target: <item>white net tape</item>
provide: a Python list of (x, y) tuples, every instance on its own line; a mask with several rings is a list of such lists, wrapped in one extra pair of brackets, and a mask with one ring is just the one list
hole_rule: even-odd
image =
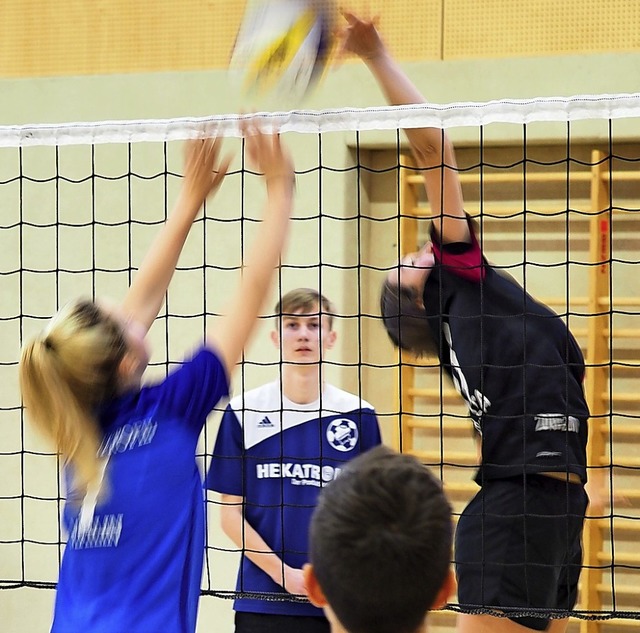
[(263, 112), (246, 115), (217, 115), (208, 117), (146, 120), (87, 122), (9, 126), (0, 126), (0, 147), (13, 147), (43, 145), (70, 145), (85, 144), (171, 141), (197, 137), (214, 132), (222, 136), (240, 136), (239, 122), (244, 119), (261, 119), (268, 131), (311, 133), (376, 130), (428, 127), (451, 128), (470, 126), (476, 127), (497, 122), (523, 124), (536, 122), (573, 121), (599, 119), (619, 119), (640, 117), (640, 93), (611, 95), (584, 95), (580, 96), (442, 104), (425, 104), (368, 108), (345, 108), (319, 111), (307, 110), (268, 113)]

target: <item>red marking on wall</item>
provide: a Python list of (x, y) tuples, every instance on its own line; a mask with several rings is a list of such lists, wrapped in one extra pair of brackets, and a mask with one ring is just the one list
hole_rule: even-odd
[(601, 274), (606, 274), (608, 270), (609, 251), (608, 247), (609, 239), (609, 219), (601, 219), (600, 224), (600, 250), (600, 260), (601, 264), (600, 269)]

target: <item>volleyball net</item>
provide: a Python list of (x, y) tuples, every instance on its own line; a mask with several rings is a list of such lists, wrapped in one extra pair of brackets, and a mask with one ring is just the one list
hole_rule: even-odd
[[(640, 336), (637, 282), (640, 246), (640, 94), (494, 102), (253, 114), (267, 131), (280, 131), (292, 149), (297, 173), (297, 197), (290, 242), (277, 277), (276, 289), (261, 317), (263, 323), (232, 383), (235, 394), (278, 378), (282, 364), (268, 337), (275, 301), (295, 287), (315, 287), (335, 303), (339, 344), (324, 361), (327, 380), (375, 404), (386, 441), (415, 454), (439, 474), (458, 514), (475, 491), (471, 482), (477, 459), (465, 408), (434, 362), (415, 360), (391, 348), (381, 324), (378, 306), (379, 285), (390, 266), (427, 236), (428, 212), (419, 171), (415, 171), (402, 128), (432, 126), (447, 129), (454, 140), (467, 211), (480, 222), (486, 255), (565, 319), (583, 349), (587, 363), (586, 391), (592, 413), (589, 473), (603, 475), (586, 523), (580, 601), (572, 615), (583, 620), (640, 620), (639, 559), (634, 545), (640, 535)], [(54, 588), (66, 536), (59, 521), (64, 495), (57, 458), (28, 428), (16, 383), (21, 342), (40, 329), (61, 305), (77, 295), (122, 298), (152, 237), (168, 215), (181, 181), (182, 140), (212, 133), (228, 137), (226, 147), (240, 150), (239, 115), (163, 121), (133, 121), (0, 127), (0, 350), (0, 589)], [(250, 171), (237, 150), (229, 175), (193, 227), (160, 316), (150, 334), (153, 353), (149, 376), (161, 376), (180, 361), (223, 307), (239, 278), (243, 254), (252, 242), (265, 196), (259, 176)], [(238, 550), (218, 527), (219, 501), (211, 494), (203, 592), (209, 596), (235, 597)], [(214, 415), (203, 436), (200, 460), (206, 467), (220, 415)]]

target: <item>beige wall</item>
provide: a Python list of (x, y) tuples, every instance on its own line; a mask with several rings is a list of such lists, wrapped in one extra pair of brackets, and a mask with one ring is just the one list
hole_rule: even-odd
[[(393, 237), (380, 220), (397, 214), (395, 175), (363, 175), (359, 185), (354, 171), (339, 173), (323, 170), (323, 212), (348, 220), (302, 220), (317, 213), (319, 184), (317, 172), (299, 176), (294, 228), (285, 265), (315, 264), (312, 271), (284, 268), (282, 290), (298, 285), (321, 285), (345, 316), (338, 320), (339, 344), (329, 359), (337, 363), (360, 363), (355, 367), (328, 366), (328, 377), (371, 400), (382, 415), (386, 439), (391, 439), (393, 424), (392, 370), (381, 367), (396, 360), (374, 318), (357, 321), (346, 316), (362, 313), (377, 314), (376, 290), (381, 273), (363, 268), (346, 270), (334, 267), (353, 265), (359, 258), (373, 266), (387, 266), (398, 250)], [(199, 70), (191, 65), (188, 72), (174, 72), (0, 80), (0, 123), (7, 124), (196, 116), (237, 111), (248, 106), (229, 84), (225, 70)], [(500, 59), (406, 62), (406, 70), (430, 99), (437, 102), (587, 93), (638, 91), (640, 53), (599, 54)], [(24, 444), (38, 453), (46, 449), (22, 424), (14, 370), (21, 332), (16, 313), (50, 314), (57, 301), (92, 289), (91, 274), (48, 276), (42, 280), (17, 274), (1, 275), (0, 368), (0, 450), (7, 453)], [(24, 471), (20, 456), (1, 455), (0, 464), (0, 540), (21, 540), (23, 524), (28, 540), (58, 540), (58, 504), (26, 499), (23, 520), (20, 501), (5, 499), (22, 493), (23, 487), (37, 497), (56, 497), (56, 465), (49, 457), (25, 456)], [(61, 239), (59, 254), (67, 267), (84, 268), (91, 259), (86, 229), (56, 233), (55, 229), (25, 230), (21, 250), (18, 228), (7, 228), (20, 219), (18, 184), (0, 185), (0, 271), (55, 264), (54, 240)], [(27, 187), (23, 212), (36, 222), (56, 221), (56, 213), (71, 221), (86, 218), (87, 186), (53, 182)], [(359, 64), (347, 64), (330, 75), (305, 106), (312, 108), (379, 105), (382, 101), (376, 87)], [(3, 630), (12, 633), (47, 630), (53, 596), (51, 591), (23, 589), (0, 591)], [(210, 221), (206, 239), (208, 264), (239, 263), (237, 227)], [(201, 274), (178, 273), (169, 299), (172, 311), (197, 314), (203, 310), (204, 287)], [(25, 544), (28, 580), (54, 582), (57, 562), (57, 547)], [(354, 165), (354, 135), (333, 132), (322, 139), (323, 164), (338, 169)], [(231, 602), (207, 597), (202, 600), (199, 631), (231, 631)], [(134, 218), (160, 218), (163, 212), (163, 194), (145, 181), (132, 185)], [(101, 265), (107, 267), (129, 259), (120, 229), (100, 229), (95, 246)], [(362, 133), (362, 161), (376, 170), (388, 166), (390, 154), (378, 150), (394, 146), (395, 133)], [(129, 193), (125, 185), (103, 190), (96, 212), (106, 219), (126, 218)], [(207, 278), (207, 310), (220, 310), (233, 285), (236, 273), (210, 272)], [(292, 146), (299, 171), (317, 165), (319, 143), (315, 136), (289, 134), (286, 140)], [(203, 323), (197, 317), (188, 322), (173, 320), (169, 356), (174, 359), (195, 342), (193, 332), (202, 330)], [(237, 557), (216, 552), (209, 559), (213, 587), (232, 589)], [(235, 217), (239, 204), (238, 177), (230, 177), (207, 216)], [(56, 158), (54, 149), (24, 150), (25, 166), (33, 177), (50, 177)], [(58, 156), (67, 173), (77, 179), (87, 172), (88, 148), (62, 148)], [(20, 577), (21, 545), (0, 544), (0, 579)], [(147, 174), (161, 168), (157, 145), (144, 145), (134, 147), (135, 167)], [(127, 159), (121, 147), (97, 147), (95, 151), (104, 170), (120, 174)], [(94, 281), (100, 293), (120, 296), (128, 280), (126, 274), (98, 274)], [(268, 362), (276, 360), (264, 325), (249, 352), (252, 359)], [(181, 262), (186, 265), (202, 262), (204, 238), (197, 227)], [(0, 150), (0, 182), (15, 177), (17, 150)], [(136, 227), (132, 260), (137, 264), (154, 228)], [(245, 382), (237, 375), (234, 387), (251, 386), (268, 378), (274, 369), (247, 370)], [(564, 126), (532, 126), (532, 135), (544, 139), (563, 138)], [(496, 127), (495, 142), (521, 143), (521, 129)], [(637, 139), (637, 121), (615, 122), (614, 130), (620, 138)], [(606, 130), (595, 123), (576, 126), (578, 137), (601, 139)], [(157, 362), (164, 361), (164, 331), (160, 323), (153, 332)], [(475, 143), (478, 130), (464, 129), (451, 133), (460, 144)], [(211, 543), (229, 545), (218, 529), (211, 507)], [(180, 166), (179, 147), (169, 147), (170, 165), (177, 171)], [(360, 186), (362, 217), (354, 217), (354, 195)], [(260, 189), (250, 196), (251, 212), (259, 213)], [(23, 321), (24, 335), (33, 331), (38, 323), (29, 318)], [(215, 420), (206, 439), (210, 445), (215, 432)], [(0, 38), (0, 51), (6, 51), (6, 38)], [(93, 3), (107, 12), (110, 3)], [(23, 69), (19, 76), (42, 73)], [(21, 2), (18, 6), (33, 8), (36, 3)], [(168, 186), (172, 198), (176, 186)], [(633, 2), (617, 4), (635, 7)]]

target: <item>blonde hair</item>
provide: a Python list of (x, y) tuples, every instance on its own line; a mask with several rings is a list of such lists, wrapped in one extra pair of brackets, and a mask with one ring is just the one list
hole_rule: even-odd
[(332, 329), (333, 321), (335, 310), (332, 304), (326, 297), (316, 290), (307, 288), (297, 288), (286, 293), (275, 306), (274, 311), (277, 319), (293, 315), (300, 311), (311, 312), (314, 308), (319, 307), (322, 315), (327, 315), (329, 328)]
[(65, 461), (73, 465), (76, 484), (85, 487), (96, 480), (99, 470), (98, 451), (102, 438), (96, 414), (99, 405), (115, 395), (118, 387), (118, 367), (126, 351), (126, 340), (119, 324), (90, 300), (79, 300), (64, 307), (54, 316), (49, 325), (42, 333), (24, 345), (19, 366), (19, 380), (23, 401), (31, 421), (54, 445)]

